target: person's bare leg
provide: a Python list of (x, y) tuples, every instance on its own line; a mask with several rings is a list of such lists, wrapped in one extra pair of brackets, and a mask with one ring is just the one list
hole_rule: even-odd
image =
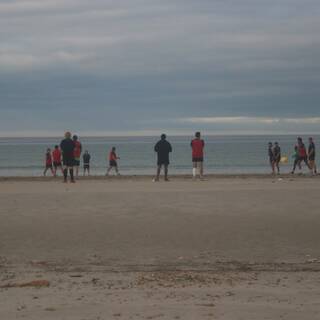
[(115, 170), (117, 175), (120, 175), (118, 168), (118, 166), (115, 166)]
[(45, 168), (43, 174), (45, 177), (48, 169), (49, 168)]
[(157, 167), (156, 176), (154, 180), (155, 181), (159, 181), (161, 170), (161, 165), (158, 165)]
[(200, 171), (200, 177), (202, 180), (203, 176), (203, 162), (201, 162), (199, 163)]
[(279, 161), (276, 162), (277, 174), (280, 174), (280, 168)]
[(67, 182), (68, 168), (67, 166), (63, 168), (63, 172), (64, 182), (66, 183)]
[(110, 172), (112, 169), (112, 167), (110, 165), (107, 170), (106, 176), (108, 176)]
[(76, 182), (75, 181), (74, 176), (74, 169), (75, 168), (71, 167), (69, 169), (70, 178), (72, 183)]
[(169, 181), (168, 176), (168, 165), (166, 165), (168, 164), (164, 165), (164, 171), (165, 177), (165, 181)]

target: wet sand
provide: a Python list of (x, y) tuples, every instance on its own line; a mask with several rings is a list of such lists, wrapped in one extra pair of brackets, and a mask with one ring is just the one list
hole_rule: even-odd
[[(61, 180), (12, 178), (0, 181), (0, 319), (235, 319), (318, 319), (320, 314), (320, 209), (320, 178), (313, 178), (254, 176), (209, 176), (206, 181), (191, 181), (189, 177), (173, 177), (171, 182), (153, 183), (149, 177), (95, 178), (80, 180), (75, 184), (62, 184)], [(30, 281), (47, 280), (50, 286), (27, 286)]]

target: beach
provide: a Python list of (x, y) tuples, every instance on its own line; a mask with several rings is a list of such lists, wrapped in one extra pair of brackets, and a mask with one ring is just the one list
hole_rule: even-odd
[(0, 319), (19, 319), (191, 319), (318, 319), (320, 315), (320, 226), (319, 203), (320, 179), (316, 177), (250, 175), (228, 176), (207, 176), (206, 181), (192, 181), (189, 176), (173, 176), (170, 182), (153, 183), (151, 176), (99, 177), (81, 179), (75, 184), (62, 184), (61, 179), (45, 178), (1, 178), (0, 186)]

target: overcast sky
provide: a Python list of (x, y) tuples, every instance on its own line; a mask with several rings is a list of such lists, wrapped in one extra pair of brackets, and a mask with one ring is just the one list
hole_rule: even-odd
[(182, 134), (200, 130), (206, 133), (265, 133), (320, 132), (320, 0), (88, 0), (0, 0), (0, 135), (43, 135), (59, 134), (67, 129), (80, 134), (157, 134), (165, 131), (171, 134)]

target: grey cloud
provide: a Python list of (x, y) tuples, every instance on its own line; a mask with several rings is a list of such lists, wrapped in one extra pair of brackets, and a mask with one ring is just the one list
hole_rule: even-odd
[[(320, 8), (318, 1), (300, 1), (296, 0), (268, 1), (223, 1), (165, 0), (161, 1), (141, 0), (106, 1), (94, 0), (54, 0), (41, 1), (32, 0), (28, 1), (0, 1), (0, 85), (1, 113), (0, 126), (8, 130), (16, 125), (26, 130), (44, 129), (66, 126), (69, 120), (60, 120), (56, 113), (64, 111), (66, 115), (73, 114), (74, 125), (87, 130), (117, 129), (140, 130), (142, 125), (147, 129), (147, 123), (160, 127), (169, 126), (168, 119), (185, 117), (244, 116), (319, 116), (320, 95), (318, 91), (319, 84), (320, 24), (318, 19)], [(23, 121), (20, 110), (26, 110), (31, 114), (30, 121)]]

